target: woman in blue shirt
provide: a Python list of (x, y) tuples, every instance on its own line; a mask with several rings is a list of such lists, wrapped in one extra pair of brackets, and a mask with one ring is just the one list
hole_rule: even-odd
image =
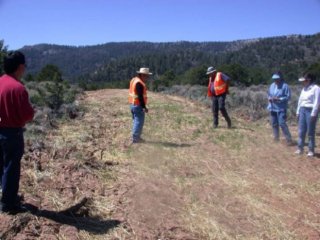
[(280, 72), (277, 72), (272, 75), (272, 79), (275, 81), (270, 85), (268, 92), (268, 99), (269, 103), (267, 107), (270, 113), (272, 127), (273, 129), (274, 140), (279, 142), (279, 126), (280, 126), (285, 137), (288, 145), (292, 145), (292, 137), (286, 122), (287, 114), (287, 110), (288, 102), (291, 96), (291, 92), (289, 86), (284, 81), (282, 77)]

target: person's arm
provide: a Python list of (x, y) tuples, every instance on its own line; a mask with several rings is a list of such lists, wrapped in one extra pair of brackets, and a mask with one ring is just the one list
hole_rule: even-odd
[(278, 100), (283, 102), (288, 101), (290, 100), (291, 96), (291, 91), (288, 85), (286, 85), (288, 84), (284, 85), (284, 95), (279, 98), (278, 99)]
[(211, 86), (212, 82), (211, 81), (211, 77), (209, 77), (209, 80), (207, 92), (207, 96), (211, 98), (213, 95), (212, 91), (211, 90)]
[(314, 90), (314, 101), (312, 110), (311, 114), (312, 115), (310, 116), (315, 118), (317, 116), (320, 104), (320, 89), (317, 85)]
[(225, 82), (229, 82), (230, 81), (230, 77), (227, 75), (223, 73), (221, 73), (222, 78)]
[(273, 91), (273, 85), (272, 83), (269, 87), (267, 94), (268, 94), (268, 98), (269, 102), (272, 102), (273, 100), (273, 96), (274, 98), (273, 94), (274, 96)]
[(30, 102), (28, 93), (27, 92), (25, 88), (23, 87), (24, 88), (19, 88), (17, 92), (17, 105), (18, 113), (20, 120), (24, 123), (30, 122), (33, 119), (35, 111), (34, 110)]
[(226, 93), (229, 94), (229, 89), (230, 81), (230, 77), (227, 75), (223, 73), (221, 73), (222, 78), (225, 82), (227, 86), (226, 87)]
[(143, 85), (142, 84), (138, 82), (136, 85), (136, 89), (138, 97), (140, 104), (140, 105), (143, 109), (147, 109), (146, 108), (143, 95), (144, 89)]
[(302, 90), (299, 97), (297, 108), (296, 114), (297, 118), (298, 121), (299, 119), (299, 113), (301, 105), (301, 99), (302, 91), (304, 90)]
[(226, 82), (226, 86), (227, 84), (226, 89), (226, 93), (229, 94), (229, 90), (230, 82), (229, 80), (227, 81)]

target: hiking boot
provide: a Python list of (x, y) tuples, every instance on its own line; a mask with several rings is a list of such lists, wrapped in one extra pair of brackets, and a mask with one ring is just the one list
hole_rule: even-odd
[(310, 151), (307, 153), (308, 158), (309, 157), (314, 157), (314, 152)]
[(299, 149), (295, 151), (295, 154), (298, 155), (302, 155), (303, 154), (303, 150)]
[(22, 204), (10, 205), (5, 204), (1, 203), (0, 204), (0, 211), (4, 213), (11, 214), (9, 215), (14, 215), (20, 213), (24, 213), (29, 211), (29, 209)]
[(132, 142), (133, 144), (138, 143), (145, 143), (146, 141), (144, 139), (140, 138), (138, 139), (133, 139)]
[(288, 140), (290, 141), (287, 141), (286, 145), (287, 143), (287, 146), (294, 146), (295, 144), (292, 140)]
[(24, 201), (24, 196), (22, 195), (17, 195), (16, 200), (16, 204), (22, 204), (20, 203)]

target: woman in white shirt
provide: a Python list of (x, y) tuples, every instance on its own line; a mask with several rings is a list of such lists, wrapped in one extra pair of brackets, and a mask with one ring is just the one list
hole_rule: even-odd
[(294, 153), (299, 154), (303, 154), (306, 134), (308, 134), (309, 141), (308, 142), (308, 152), (307, 157), (314, 157), (315, 139), (315, 130), (317, 121), (319, 105), (320, 105), (320, 89), (314, 82), (315, 78), (313, 74), (308, 73), (298, 80), (303, 83), (303, 88), (300, 95), (298, 103), (297, 112), (296, 111), (298, 122), (298, 150)]

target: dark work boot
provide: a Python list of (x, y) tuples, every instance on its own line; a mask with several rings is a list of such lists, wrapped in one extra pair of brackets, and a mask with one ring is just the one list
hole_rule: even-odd
[(229, 122), (228, 120), (227, 123), (228, 128), (232, 128), (231, 120), (229, 118)]
[(227, 109), (221, 109), (221, 112), (227, 123), (228, 128), (231, 128), (232, 127), (231, 120), (226, 110)]
[(213, 128), (218, 128), (218, 122), (219, 124), (218, 117), (216, 116), (214, 116), (213, 124)]
[(213, 128), (217, 128), (219, 123), (219, 121), (218, 114), (214, 114), (213, 119)]

